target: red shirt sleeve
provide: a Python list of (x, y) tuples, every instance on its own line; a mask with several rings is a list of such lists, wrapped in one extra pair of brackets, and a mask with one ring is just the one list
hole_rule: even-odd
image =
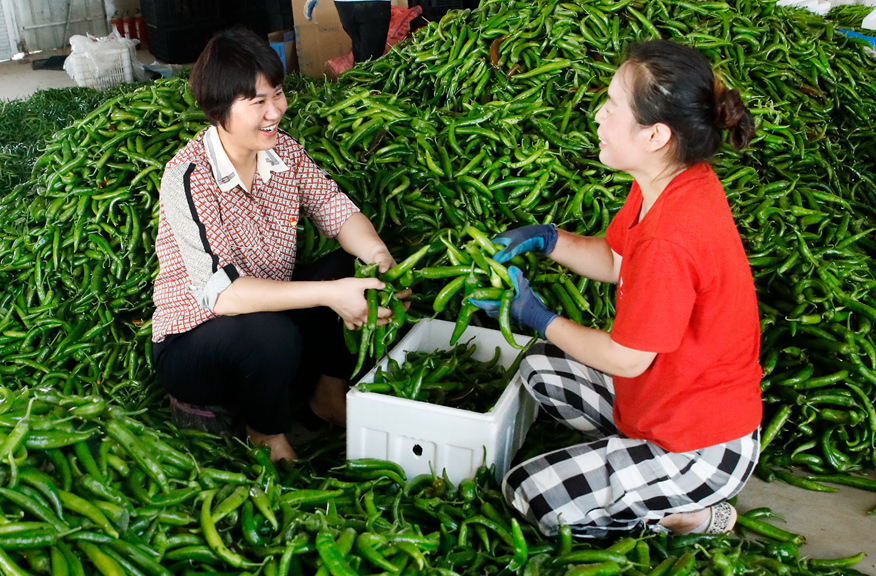
[(621, 208), (610, 223), (606, 231), (606, 239), (611, 249), (618, 254), (623, 256), (624, 247), (628, 233), (629, 228), (638, 220), (639, 213), (641, 209), (642, 196), (638, 184), (634, 183), (627, 198)]

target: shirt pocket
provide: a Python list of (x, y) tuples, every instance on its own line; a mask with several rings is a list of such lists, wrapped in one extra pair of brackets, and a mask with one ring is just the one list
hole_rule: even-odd
[[(304, 224), (299, 219), (305, 218), (300, 213), (297, 205), (283, 209), (278, 216), (279, 220), (274, 230), (272, 252), (276, 267), (284, 278), (290, 277), (292, 272), (296, 256), (299, 224)], [(311, 227), (311, 233), (319, 234), (316, 230)]]
[(264, 240), (263, 233), (260, 229), (258, 223), (248, 219), (239, 219), (239, 220), (227, 222), (226, 226), (231, 254), (234, 264), (240, 266), (245, 274), (259, 277), (263, 277), (266, 270), (271, 269), (270, 255)]
[(270, 211), (272, 224), (271, 236), (272, 250), (279, 266), (290, 264), (294, 259), (299, 226), (305, 217), (301, 212), (300, 195), (297, 185), (289, 183), (288, 179), (277, 182), (285, 185), (276, 188), (267, 207)]
[(259, 224), (249, 219), (235, 219), (227, 222), (226, 226), (229, 242), (233, 249), (247, 252), (261, 249), (263, 243), (262, 234), (259, 228)]
[(295, 235), (300, 219), (304, 217), (300, 214), (299, 204), (290, 202), (289, 204), (281, 207), (276, 216), (275, 229), (276, 233), (282, 238), (284, 238)]

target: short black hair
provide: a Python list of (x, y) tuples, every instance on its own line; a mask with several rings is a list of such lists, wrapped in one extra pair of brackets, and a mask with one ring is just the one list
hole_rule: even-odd
[(738, 149), (745, 147), (755, 135), (753, 118), (737, 90), (729, 90), (716, 78), (710, 63), (704, 55), (693, 48), (666, 40), (652, 40), (642, 43), (629, 45), (623, 67), (628, 67), (632, 73), (630, 89), (633, 114), (640, 125), (649, 126), (659, 123), (667, 124), (672, 133), (671, 154), (677, 163), (687, 166), (706, 161), (718, 151), (723, 140), (723, 130), (729, 131), (731, 145)]
[(284, 68), (279, 56), (265, 39), (245, 28), (235, 27), (218, 32), (211, 38), (195, 63), (190, 76), (189, 86), (200, 107), (212, 125), (225, 126), (232, 104), (239, 98), (251, 99), (255, 97), (258, 76), (262, 74), (272, 86), (280, 86), (284, 78)]

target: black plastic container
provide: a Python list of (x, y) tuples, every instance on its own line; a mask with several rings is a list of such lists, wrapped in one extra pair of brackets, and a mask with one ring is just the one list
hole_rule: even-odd
[[(256, 6), (249, 10), (231, 13), (225, 13), (222, 18), (222, 27), (227, 28), (241, 26), (251, 30), (262, 37), (267, 38), (268, 33), (276, 29), (281, 29), (282, 25), (277, 25), (272, 22), (272, 16), (266, 9)], [(273, 15), (278, 18), (280, 15)]]
[(183, 64), (195, 62), (213, 34), (222, 28), (222, 23), (220, 19), (213, 19), (196, 24), (190, 23), (174, 26), (155, 26), (147, 23), (147, 30), (150, 53), (163, 62), (174, 64)]
[(191, 24), (195, 25), (215, 20), (219, 15), (217, 11), (217, 2), (209, 0), (140, 0), (140, 9), (146, 24), (158, 27), (178, 27)]

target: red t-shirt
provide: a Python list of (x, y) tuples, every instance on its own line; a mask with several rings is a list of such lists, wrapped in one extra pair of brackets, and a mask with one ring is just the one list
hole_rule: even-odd
[(750, 268), (722, 186), (709, 165), (700, 163), (674, 178), (640, 222), (642, 194), (636, 182), (623, 206), (609, 226), (606, 237), (611, 248), (623, 257), (618, 284), (616, 315), (611, 334), (614, 341), (629, 348), (658, 353), (654, 361), (642, 375), (632, 378), (615, 377), (614, 417), (619, 430), (628, 437), (648, 440), (672, 452), (685, 452), (736, 439), (755, 430), (763, 417), (760, 384), (762, 370), (758, 363), (760, 336), (756, 295)]

